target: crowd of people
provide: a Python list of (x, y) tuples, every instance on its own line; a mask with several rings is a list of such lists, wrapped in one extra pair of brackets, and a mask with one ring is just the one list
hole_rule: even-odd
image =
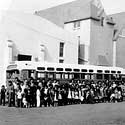
[(91, 104), (98, 103), (115, 102), (119, 102), (123, 101), (125, 87), (125, 83), (122, 81), (107, 81), (109, 80), (101, 81), (93, 81), (83, 80), (85, 81), (79, 80), (74, 80), (68, 81), (64, 84), (60, 83), (60, 81), (56, 80), (47, 80), (49, 81), (41, 80), (35, 80), (32, 78), (28, 80), (21, 81), (17, 78), (14, 78), (16, 79), (12, 81), (8, 81), (8, 84), (6, 88), (3, 84), (2, 86), (0, 95), (1, 95), (0, 101), (1, 99), (1, 105), (7, 105), (10, 107), (12, 106), (25, 108), (34, 107), (39, 107), (60, 106), (76, 104), (86, 104), (90, 103)]

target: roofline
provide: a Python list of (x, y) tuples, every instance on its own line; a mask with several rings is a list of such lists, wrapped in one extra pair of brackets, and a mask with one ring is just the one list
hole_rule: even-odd
[[(97, 17), (91, 17), (93, 16), (89, 17), (88, 17), (80, 19), (72, 20), (73, 21), (64, 22), (64, 24), (72, 23), (78, 21), (88, 20), (91, 19), (96, 21), (100, 21), (101, 19)], [(115, 25), (117, 23), (107, 21), (107, 24), (111, 25)]]
[(123, 13), (125, 13), (125, 11), (120, 12), (111, 14), (110, 14), (107, 16), (111, 16)]
[(92, 17), (81, 18), (83, 19), (78, 19), (70, 21), (64, 22), (64, 24), (71, 23), (73, 22), (86, 20), (91, 19), (96, 21), (100, 21), (100, 18), (96, 17), (98, 18), (94, 17), (90, 16)]

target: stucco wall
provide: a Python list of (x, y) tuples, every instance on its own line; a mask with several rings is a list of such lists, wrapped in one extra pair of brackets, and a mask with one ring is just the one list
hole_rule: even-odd
[[(90, 52), (89, 61), (90, 59), (90, 64), (99, 65), (108, 65), (112, 66), (113, 50), (113, 44), (112, 40), (113, 32), (113, 25), (112, 25), (105, 23), (104, 22), (104, 26), (101, 26), (100, 22), (95, 20), (91, 20), (91, 37), (90, 35), (91, 40), (90, 40), (91, 42), (89, 50)], [(99, 57), (102, 57), (104, 62), (104, 64), (100, 64), (99, 59)]]
[(29, 14), (15, 13), (10, 13), (4, 17), (1, 24), (0, 25), (2, 27), (0, 30), (2, 33), (0, 37), (0, 84), (5, 84), (6, 70), (6, 68), (9, 63), (9, 57), (8, 46), (7, 44), (8, 40), (12, 40), (13, 46), (12, 60), (15, 61), (15, 57), (19, 54), (31, 55), (33, 57), (32, 60), (33, 62), (36, 58), (40, 58), (40, 50), (41, 52), (40, 44), (44, 45), (45, 49), (45, 57), (44, 61), (52, 63), (59, 63), (59, 52), (60, 42), (64, 42), (64, 63), (68, 63), (77, 64), (78, 62), (78, 46), (77, 37), (68, 32), (63, 29), (40, 17), (33, 15)]
[(4, 21), (4, 30), (9, 38), (8, 39), (12, 40), (14, 44), (13, 51), (13, 59), (17, 54), (21, 54), (32, 55), (33, 57), (33, 59), (39, 57), (40, 53), (40, 44), (44, 45), (45, 47), (45, 61), (58, 63), (59, 61), (59, 48), (60, 42), (64, 42), (65, 43), (64, 50), (64, 63), (77, 63), (78, 57), (78, 49), (77, 37), (68, 32), (61, 28), (40, 17), (33, 15), (28, 14), (24, 14), (20, 13), (22, 14), (12, 14), (5, 18)]
[(125, 38), (119, 38), (116, 43), (116, 66), (123, 67), (121, 68), (125, 68)]
[(80, 42), (80, 57), (78, 58), (84, 59), (82, 60), (88, 61), (89, 57), (89, 52), (90, 38), (90, 19), (87, 20), (84, 20), (80, 21), (80, 27), (75, 29), (74, 28), (74, 22), (68, 23), (64, 25), (64, 29), (67, 29), (65, 30), (72, 32), (70, 33), (74, 33), (78, 38), (80, 35), (80, 40), (79, 37), (77, 41)]

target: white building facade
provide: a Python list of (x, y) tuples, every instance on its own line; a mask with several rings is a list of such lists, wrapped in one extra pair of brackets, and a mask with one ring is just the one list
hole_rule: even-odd
[(25, 60), (40, 62), (60, 63), (73, 64), (78, 64), (78, 46), (77, 37), (73, 34), (68, 32), (54, 24), (40, 17), (31, 14), (17, 13), (12, 13), (8, 12), (6, 16), (3, 18), (2, 25), (2, 30), (3, 36), (2, 34), (0, 45), (1, 43), (0, 54), (1, 59), (0, 63), (0, 67), (5, 67), (0, 69), (0, 73), (1, 79), (0, 77), (1, 84), (5, 84), (6, 68), (10, 62)]

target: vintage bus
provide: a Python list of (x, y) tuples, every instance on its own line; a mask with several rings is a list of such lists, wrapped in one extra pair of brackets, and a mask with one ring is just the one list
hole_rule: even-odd
[(7, 80), (12, 80), (16, 78), (17, 77), (22, 80), (28, 79), (32, 77), (32, 78), (37, 79), (43, 79), (47, 80), (54, 79), (61, 81), (59, 82), (61, 83), (65, 82), (69, 80), (94, 80), (98, 81), (105, 80), (122, 80), (123, 77), (124, 79), (124, 69), (119, 67), (111, 67), (101, 66), (87, 65), (63, 64), (49, 63), (39, 62), (21, 61), (17, 61), (12, 64), (8, 65), (6, 74), (7, 76)]

